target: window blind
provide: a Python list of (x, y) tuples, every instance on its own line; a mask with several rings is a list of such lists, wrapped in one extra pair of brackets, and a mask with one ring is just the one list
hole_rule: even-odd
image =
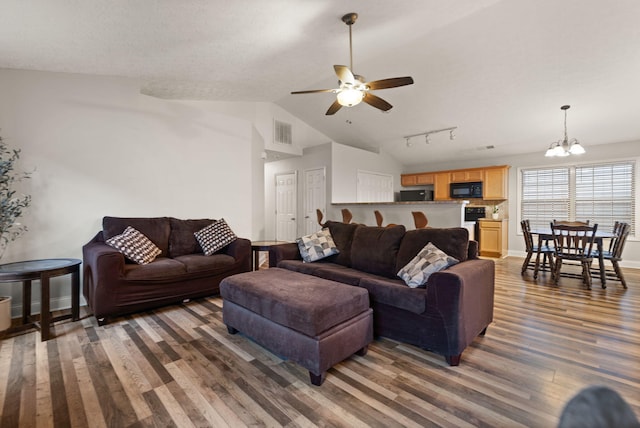
[(532, 228), (547, 228), (553, 219), (577, 220), (582, 221), (588, 220), (593, 224), (597, 223), (599, 230), (612, 230), (616, 221), (629, 223), (631, 227), (630, 235), (635, 235), (635, 189), (636, 161), (631, 161), (598, 164), (521, 170), (521, 219), (529, 219)]
[(631, 232), (633, 236), (635, 229), (635, 178), (635, 162), (621, 162), (608, 164), (581, 166), (576, 166), (575, 203), (575, 215), (577, 219), (584, 218), (591, 219), (592, 223), (597, 223), (600, 230), (612, 230), (616, 221), (625, 222), (631, 224)]
[(569, 185), (569, 167), (558, 167), (553, 168), (522, 170), (522, 183), (521, 214), (523, 219), (529, 219), (532, 229), (547, 228), (553, 219), (569, 219), (570, 202)]

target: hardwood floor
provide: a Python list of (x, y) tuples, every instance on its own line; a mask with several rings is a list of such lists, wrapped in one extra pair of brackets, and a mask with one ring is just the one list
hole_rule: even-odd
[(100, 328), (93, 317), (85, 316), (78, 322), (65, 321), (55, 325), (55, 338), (41, 344), (39, 332), (27, 332), (0, 340), (0, 427), (58, 426), (62, 427), (227, 426), (429, 426), (554, 427), (565, 402), (583, 387), (594, 384), (608, 385), (620, 393), (640, 416), (640, 270), (624, 269), (629, 290), (612, 281), (604, 291), (596, 279), (591, 290), (585, 290), (579, 279), (561, 278), (558, 286), (552, 286), (545, 272), (534, 282), (531, 272), (520, 276), (521, 258), (496, 260), (496, 286), (494, 324), (463, 353), (460, 367), (449, 367), (441, 356), (387, 339), (376, 339), (365, 357), (354, 356), (330, 370), (322, 387), (310, 386), (307, 371), (272, 354), (241, 335), (229, 336), (221, 319), (221, 298), (209, 298), (124, 318)]

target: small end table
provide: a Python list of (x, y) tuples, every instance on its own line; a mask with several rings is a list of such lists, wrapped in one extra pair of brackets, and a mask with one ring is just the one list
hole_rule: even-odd
[[(63, 258), (61, 259), (48, 259), (24, 261), (0, 265), (0, 282), (13, 282), (22, 281), (22, 325), (9, 329), (8, 332), (20, 330), (31, 327), (39, 328), (41, 332), (41, 340), (46, 342), (50, 337), (50, 327), (52, 322), (70, 318), (76, 322), (79, 318), (80, 272), (81, 259), (73, 259)], [(52, 317), (50, 310), (50, 277), (72, 274), (72, 304), (70, 313)], [(31, 315), (31, 280), (39, 280), (41, 288), (41, 301), (40, 322), (33, 321)]]
[(288, 241), (268, 240), (262, 241), (252, 241), (251, 245), (253, 254), (254, 255), (253, 270), (259, 270), (259, 251), (269, 251), (271, 247), (284, 244), (289, 243)]

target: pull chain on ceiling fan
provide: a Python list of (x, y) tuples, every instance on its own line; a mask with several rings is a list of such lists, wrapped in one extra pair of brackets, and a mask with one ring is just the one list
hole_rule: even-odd
[(334, 70), (339, 80), (339, 88), (301, 91), (290, 92), (293, 94), (300, 94), (330, 92), (337, 94), (336, 99), (326, 112), (326, 115), (334, 115), (342, 106), (350, 107), (354, 106), (363, 101), (368, 104), (383, 111), (389, 111), (393, 106), (386, 101), (370, 92), (372, 90), (386, 89), (408, 85), (415, 83), (411, 77), (401, 77), (384, 79), (368, 82), (364, 82), (364, 77), (353, 73), (352, 30), (352, 26), (358, 18), (357, 13), (349, 13), (340, 18), (349, 28), (349, 41), (350, 63), (349, 67), (342, 65), (334, 65)]

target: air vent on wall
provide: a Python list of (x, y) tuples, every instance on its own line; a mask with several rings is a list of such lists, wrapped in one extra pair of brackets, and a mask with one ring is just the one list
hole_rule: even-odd
[(274, 142), (277, 143), (292, 145), (292, 125), (288, 123), (279, 121), (274, 119)]

